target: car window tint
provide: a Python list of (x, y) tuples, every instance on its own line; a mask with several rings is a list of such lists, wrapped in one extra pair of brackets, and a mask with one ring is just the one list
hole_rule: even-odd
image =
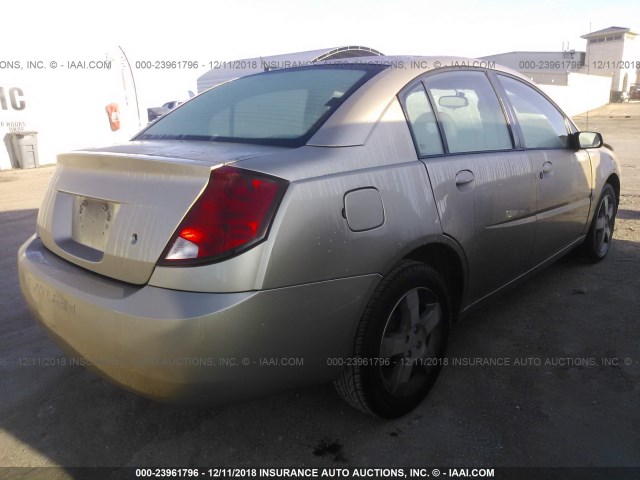
[[(304, 134), (311, 126), (316, 117), (313, 113), (320, 114), (325, 112), (307, 111), (309, 94), (306, 88), (286, 91), (276, 91), (254, 96), (236, 104), (232, 110), (228, 108), (211, 118), (208, 133), (214, 137), (223, 137), (227, 136), (257, 138), (295, 138)], [(315, 102), (316, 108), (319, 102)]]
[(526, 148), (536, 149), (565, 148), (567, 144), (567, 129), (564, 116), (545, 98), (529, 86), (517, 80), (501, 75), (497, 75), (514, 110), (523, 135)]
[(136, 139), (176, 139), (256, 143), (269, 145), (302, 146), (320, 126), (342, 103), (345, 99), (366, 81), (386, 67), (375, 65), (329, 65), (272, 71), (240, 78), (209, 90), (171, 112), (142, 132)]
[(444, 153), (441, 139), (436, 119), (423, 86), (420, 84), (410, 90), (404, 95), (403, 104), (409, 123), (410, 128), (413, 134), (419, 156), (438, 154)]
[(513, 145), (507, 123), (504, 114), (497, 97), (489, 81), (483, 72), (471, 71), (441, 73), (427, 78), (424, 82), (434, 102), (438, 118), (442, 124), (449, 152), (454, 153), (513, 149)]

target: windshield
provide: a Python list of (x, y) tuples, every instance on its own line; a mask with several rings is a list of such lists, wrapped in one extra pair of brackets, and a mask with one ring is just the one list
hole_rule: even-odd
[(305, 144), (330, 115), (360, 86), (384, 68), (380, 65), (360, 64), (332, 64), (266, 72), (237, 79), (209, 90), (169, 113), (140, 133), (134, 140), (196, 140), (264, 144), (296, 147)]

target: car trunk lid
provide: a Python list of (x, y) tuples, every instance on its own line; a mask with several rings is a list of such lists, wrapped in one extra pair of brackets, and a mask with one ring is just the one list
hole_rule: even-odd
[(121, 146), (66, 153), (58, 156), (58, 165), (38, 215), (38, 233), (47, 248), (66, 260), (96, 273), (133, 284), (144, 284), (148, 281), (159, 258), (175, 230), (207, 184), (212, 169), (239, 160), (269, 154), (282, 149), (275, 147), (176, 141), (134, 142)]

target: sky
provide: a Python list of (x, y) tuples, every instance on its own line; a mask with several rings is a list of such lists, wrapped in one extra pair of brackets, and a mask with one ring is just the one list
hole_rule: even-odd
[(628, 27), (637, 32), (640, 28), (640, 2), (636, 0), (579, 0), (540, 0), (522, 3), (498, 0), (437, 2), (426, 0), (330, 0), (314, 1), (294, 0), (172, 1), (158, 0), (153, 2), (126, 0), (95, 2), (69, 0), (47, 1), (23, 0), (4, 4), (0, 16), (0, 59), (54, 59), (61, 61), (99, 57), (106, 51), (121, 47), (131, 62), (136, 83), (145, 101), (158, 104), (187, 95), (187, 89), (195, 90), (196, 80), (207, 69), (150, 71), (135, 68), (136, 62), (163, 60), (215, 62), (348, 45), (365, 45), (389, 55), (453, 55), (474, 57), (519, 50), (560, 51), (563, 46), (583, 51), (586, 43), (579, 35), (611, 26)]

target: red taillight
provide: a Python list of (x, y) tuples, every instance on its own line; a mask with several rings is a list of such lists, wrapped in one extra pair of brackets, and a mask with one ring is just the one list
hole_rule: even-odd
[(161, 257), (159, 265), (174, 265), (212, 262), (241, 252), (262, 241), (266, 236), (276, 210), (288, 184), (285, 180), (232, 167), (226, 166), (212, 171), (208, 185), (182, 221)]

